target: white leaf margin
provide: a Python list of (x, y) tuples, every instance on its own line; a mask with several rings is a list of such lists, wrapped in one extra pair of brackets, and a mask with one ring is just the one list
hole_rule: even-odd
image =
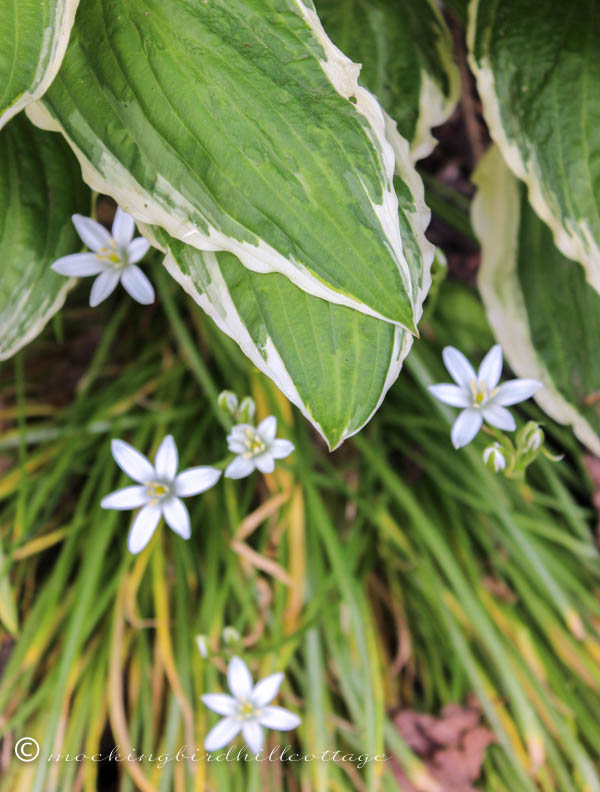
[[(31, 323), (23, 334), (16, 337), (14, 333), (15, 328), (36, 286), (20, 293), (18, 302), (8, 311), (0, 313), (0, 361), (7, 360), (32, 341), (40, 334), (49, 321), (63, 306), (68, 294), (77, 282), (77, 278), (68, 278), (61, 287), (55, 298), (48, 304), (47, 300), (42, 303), (41, 312)], [(53, 262), (47, 262), (49, 266)]]
[(396, 121), (384, 111), (386, 138), (394, 151), (395, 159), (395, 172), (402, 182), (407, 185), (414, 201), (414, 209), (407, 217), (420, 252), (421, 257), (422, 269), (419, 275), (421, 280), (413, 287), (415, 294), (415, 323), (419, 322), (423, 313), (423, 305), (432, 283), (431, 269), (436, 250), (435, 246), (428, 240), (425, 234), (431, 219), (431, 211), (425, 201), (425, 194), (423, 181), (414, 167), (409, 143), (399, 132)]
[(216, 253), (199, 251), (209, 280), (203, 293), (197, 288), (192, 277), (183, 273), (170, 251), (165, 251), (154, 235), (151, 227), (138, 223), (139, 230), (154, 247), (166, 253), (163, 263), (169, 273), (215, 323), (219, 329), (235, 341), (243, 352), (258, 369), (272, 380), (279, 389), (302, 413), (324, 439), (331, 451), (336, 449), (349, 437), (361, 430), (380, 406), (387, 392), (400, 373), (402, 364), (412, 345), (413, 336), (399, 327), (394, 327), (394, 343), (388, 373), (378, 401), (368, 418), (358, 427), (350, 431), (349, 424), (342, 430), (339, 441), (332, 447), (323, 429), (303, 400), (271, 337), (267, 335), (265, 345), (260, 350), (249, 332), (232, 299), (227, 285), (221, 273)]
[(572, 426), (575, 436), (596, 455), (600, 457), (600, 438), (574, 405), (567, 401), (557, 389), (547, 368), (536, 352), (531, 336), (524, 299), (517, 274), (517, 250), (521, 203), (516, 179), (504, 160), (498, 146), (492, 146), (480, 161), (472, 178), (478, 189), (472, 205), (472, 224), (482, 248), (481, 264), (478, 277), (478, 287), (495, 337), (502, 346), (505, 357), (518, 377), (537, 379), (545, 386), (534, 395), (534, 399), (547, 414), (559, 423)]
[(411, 158), (413, 163), (430, 155), (438, 144), (438, 140), (431, 134), (431, 129), (444, 123), (451, 116), (459, 101), (461, 90), (461, 82), (460, 73), (456, 64), (453, 59), (453, 46), (452, 37), (435, 0), (425, 0), (438, 22), (439, 34), (435, 43), (435, 47), (440, 61), (446, 72), (449, 82), (449, 90), (448, 95), (444, 94), (443, 90), (427, 69), (420, 69), (421, 88), (419, 102), (419, 114), (413, 140), (410, 142)]
[(543, 175), (536, 156), (535, 147), (527, 144), (527, 160), (516, 141), (510, 140), (505, 130), (495, 87), (494, 75), (488, 58), (484, 57), (478, 61), (473, 54), (475, 41), (477, 12), (481, 0), (470, 0), (467, 33), (467, 44), (469, 64), (476, 79), (478, 92), (482, 101), (483, 113), (492, 139), (500, 148), (505, 161), (515, 175), (527, 185), (530, 204), (539, 216), (551, 228), (556, 246), (567, 257), (583, 265), (588, 283), (600, 294), (600, 247), (594, 238), (588, 224), (582, 220), (576, 222), (572, 219), (565, 225), (558, 205), (551, 191), (544, 189)]
[[(262, 240), (256, 245), (230, 237), (215, 228), (204, 218), (209, 233), (203, 232), (187, 220), (186, 213), (199, 215), (198, 207), (191, 205), (181, 193), (163, 178), (157, 178), (154, 192), (156, 199), (139, 184), (102, 143), (96, 140), (102, 152), (98, 168), (90, 162), (44, 105), (40, 101), (27, 105), (26, 112), (32, 123), (46, 131), (61, 132), (79, 160), (84, 181), (95, 191), (109, 195), (140, 224), (160, 226), (175, 238), (206, 252), (228, 251), (234, 254), (248, 269), (260, 273), (279, 272), (305, 292), (333, 303), (346, 306), (385, 321), (391, 321), (368, 306), (322, 282), (297, 261), (291, 261)], [(414, 333), (422, 309), (422, 304), (413, 292), (409, 266), (404, 254), (398, 218), (398, 201), (393, 185), (393, 178), (396, 168), (394, 148), (386, 138), (386, 121), (384, 112), (375, 96), (357, 83), (361, 65), (353, 62), (339, 50), (327, 36), (313, 7), (309, 7), (301, 0), (291, 0), (321, 46), (325, 55), (320, 64), (335, 91), (348, 101), (353, 97), (352, 106), (365, 120), (364, 128), (373, 144), (381, 165), (383, 200), (381, 205), (370, 203), (379, 221), (390, 251), (399, 270), (413, 309), (415, 327), (407, 329)]]
[(79, 0), (59, 0), (57, 4), (54, 25), (47, 28), (44, 33), (44, 40), (37, 67), (30, 89), (26, 91), (19, 97), (0, 114), (0, 130), (12, 118), (34, 101), (38, 100), (50, 86), (59, 69), (66, 51), (79, 2)]
[[(239, 314), (220, 271), (216, 254), (208, 252), (201, 253), (211, 281), (206, 292), (199, 291), (191, 278), (181, 271), (173, 256), (158, 243), (151, 227), (139, 223), (139, 230), (153, 246), (166, 252), (164, 265), (168, 272), (213, 320), (220, 330), (233, 339), (255, 366), (271, 379), (290, 401), (294, 404), (319, 432), (332, 451), (339, 447), (345, 440), (362, 430), (378, 410), (390, 388), (399, 376), (404, 361), (411, 349), (414, 339), (412, 335), (397, 326), (394, 329), (394, 343), (387, 375), (378, 400), (368, 417), (358, 427), (350, 428), (351, 422), (344, 428), (336, 445), (332, 447), (322, 428), (303, 401), (272, 339), (268, 337), (264, 350), (259, 350)], [(385, 127), (386, 137), (394, 152), (396, 173), (408, 187), (414, 202), (414, 210), (407, 218), (418, 246), (422, 262), (422, 266), (416, 286), (418, 310), (417, 319), (422, 316), (422, 304), (431, 284), (431, 270), (435, 248), (424, 236), (432, 214), (425, 203), (423, 182), (412, 165), (409, 144), (399, 133), (395, 122), (385, 113)]]
[(352, 61), (328, 37), (312, 4), (308, 7), (302, 0), (296, 0), (296, 4), (324, 51), (326, 58), (320, 62), (322, 68), (337, 93), (347, 100), (354, 99), (353, 105), (356, 110), (366, 121), (371, 141), (378, 152), (384, 175), (384, 200), (381, 206), (371, 203), (373, 209), (380, 222), (397, 260), (408, 293), (415, 309), (415, 298), (413, 294), (409, 267), (403, 252), (398, 219), (398, 201), (393, 184), (393, 177), (396, 170), (396, 151), (387, 136), (387, 116), (376, 97), (365, 88), (359, 85), (358, 80), (362, 66)]

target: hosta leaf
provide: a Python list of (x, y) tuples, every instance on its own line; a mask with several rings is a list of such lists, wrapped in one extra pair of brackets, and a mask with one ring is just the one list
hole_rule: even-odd
[(202, 252), (177, 240), (164, 238), (165, 232), (158, 228), (159, 236), (155, 240), (169, 247), (165, 267), (222, 330), (234, 339), (254, 364), (272, 379), (280, 389), (314, 425), (333, 449), (357, 431), (369, 420), (398, 374), (412, 343), (412, 336), (398, 327), (345, 307), (308, 295), (280, 274), (257, 274), (244, 267), (233, 254)]
[(385, 109), (397, 122), (400, 133), (410, 141), (413, 160), (427, 156), (437, 143), (430, 133), (432, 127), (443, 123), (452, 112), (459, 98), (460, 78), (453, 57), (452, 37), (434, 0), (422, 0), (416, 3), (412, 0), (316, 0), (317, 11), (328, 34), (339, 48), (353, 60), (363, 64), (359, 82), (375, 94)]
[(80, 8), (60, 74), (32, 116), (40, 125), (62, 130), (78, 155), (88, 184), (109, 193), (141, 222), (162, 226), (170, 235), (200, 249), (231, 251), (253, 272), (279, 272), (311, 294), (399, 324), (414, 331), (417, 309), (402, 245), (393, 183), (394, 155), (385, 137), (383, 113), (372, 95), (357, 85), (358, 69), (327, 38), (312, 7), (299, 0), (127, 0), (87, 0)]
[(571, 424), (577, 437), (595, 453), (600, 455), (600, 358), (597, 341), (600, 336), (600, 295), (586, 282), (583, 270), (564, 257), (554, 244), (551, 232), (528, 204), (525, 185), (515, 179), (495, 146), (484, 156), (473, 178), (479, 188), (473, 207), (473, 224), (482, 244), (482, 261), (479, 277), (479, 288), (495, 335), (502, 345), (507, 359), (518, 376), (539, 379), (545, 386), (534, 397), (545, 411), (558, 422)]
[(49, 267), (57, 258), (77, 251), (82, 246), (70, 219), (74, 212), (89, 214), (90, 200), (89, 191), (82, 182), (77, 160), (60, 136), (37, 130), (23, 115), (11, 121), (0, 133), (0, 359), (8, 358), (37, 335), (64, 302), (67, 292), (74, 282), (53, 272)]
[(43, 95), (56, 75), (65, 52), (79, 0), (3, 0), (0, 4), (0, 128), (29, 103)]
[(566, 256), (581, 262), (591, 285), (600, 292), (600, 90), (600, 16), (596, 0), (564, 3), (547, 0), (472, 0), (470, 8), (469, 42), (473, 67), (491, 135), (500, 146), (505, 160), (516, 175), (528, 184), (530, 201), (538, 214), (552, 229), (556, 244)]
[[(411, 348), (412, 336), (397, 326), (307, 294), (279, 274), (257, 274), (247, 269), (231, 254), (202, 252), (168, 236), (161, 228), (142, 228), (156, 246), (168, 251), (164, 264), (170, 273), (208, 314), (223, 331), (232, 337), (255, 365), (267, 375), (316, 427), (333, 449), (361, 429), (374, 413), (398, 375), (403, 361)], [(429, 212), (423, 201), (422, 185), (409, 164), (406, 172), (401, 169), (397, 182), (399, 190), (399, 217), (415, 291), (422, 294), (429, 286), (433, 247), (424, 240), (423, 232), (429, 220)], [(400, 141), (398, 163), (409, 161), (407, 141)]]

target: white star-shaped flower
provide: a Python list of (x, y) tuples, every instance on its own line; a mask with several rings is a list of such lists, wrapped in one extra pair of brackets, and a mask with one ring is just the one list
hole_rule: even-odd
[(263, 473), (273, 473), (276, 459), (283, 459), (294, 451), (294, 445), (288, 440), (275, 438), (277, 427), (277, 422), (275, 416), (268, 416), (256, 428), (249, 424), (239, 424), (234, 426), (227, 438), (229, 450), (238, 455), (228, 466), (225, 471), (225, 476), (234, 479), (238, 479), (248, 476), (256, 469)]
[(160, 444), (153, 464), (142, 454), (126, 442), (115, 438), (111, 444), (113, 457), (121, 469), (137, 482), (138, 486), (129, 486), (107, 495), (101, 502), (101, 507), (106, 509), (129, 510), (143, 507), (132, 523), (128, 539), (128, 548), (133, 555), (139, 553), (149, 542), (162, 516), (171, 529), (185, 539), (189, 539), (191, 534), (189, 513), (181, 498), (195, 495), (210, 489), (221, 477), (221, 471), (211, 467), (194, 467), (177, 474), (178, 464), (178, 451), (172, 436), (168, 434)]
[(495, 345), (486, 355), (481, 364), (477, 373), (462, 353), (453, 347), (444, 347), (443, 358), (446, 367), (456, 384), (438, 384), (429, 386), (428, 390), (439, 400), (453, 406), (464, 408), (452, 426), (451, 438), (455, 448), (459, 448), (468, 444), (476, 435), (480, 429), (483, 421), (502, 430), (513, 431), (516, 427), (513, 415), (504, 407), (519, 403), (529, 398), (542, 387), (541, 383), (532, 379), (515, 379), (499, 385), (503, 361), (500, 345)]
[(154, 289), (146, 276), (136, 264), (145, 256), (150, 246), (146, 239), (139, 237), (134, 239), (135, 223), (132, 217), (118, 207), (112, 226), (111, 234), (99, 223), (90, 218), (77, 214), (72, 215), (72, 221), (81, 239), (91, 252), (68, 255), (59, 259), (52, 264), (52, 269), (60, 275), (82, 277), (97, 275), (90, 293), (90, 306), (95, 307), (108, 297), (120, 282), (133, 299), (142, 304), (151, 304), (154, 300)]
[(207, 694), (202, 696), (203, 703), (212, 710), (225, 716), (207, 735), (204, 746), (206, 751), (218, 750), (233, 740), (240, 731), (247, 745), (254, 754), (259, 754), (264, 744), (263, 727), (284, 731), (295, 729), (302, 722), (298, 716), (279, 706), (268, 706), (277, 694), (284, 677), (283, 673), (276, 673), (267, 677), (254, 685), (248, 668), (240, 657), (234, 657), (229, 661), (227, 673), (228, 683), (232, 695), (222, 694)]

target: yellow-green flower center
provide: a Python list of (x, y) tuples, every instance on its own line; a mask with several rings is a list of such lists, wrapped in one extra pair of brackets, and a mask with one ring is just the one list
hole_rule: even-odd
[(476, 407), (480, 407), (494, 396), (498, 392), (498, 387), (488, 393), (486, 382), (480, 382), (476, 380), (471, 380), (469, 384), (472, 398), (472, 406)]
[(109, 264), (116, 269), (120, 269), (126, 266), (127, 262), (123, 256), (119, 254), (115, 243), (113, 241), (111, 247), (103, 247), (98, 250), (95, 255), (98, 259)]
[(244, 441), (244, 445), (247, 450), (244, 455), (247, 459), (258, 455), (265, 451), (266, 445), (262, 439), (256, 432), (249, 428), (245, 432), (246, 436)]
[(254, 705), (250, 702), (245, 702), (240, 705), (239, 713), (243, 717), (248, 717), (254, 715)]
[(149, 482), (147, 485), (147, 494), (150, 498), (155, 499), (161, 498), (166, 495), (169, 491), (166, 485), (159, 482)]

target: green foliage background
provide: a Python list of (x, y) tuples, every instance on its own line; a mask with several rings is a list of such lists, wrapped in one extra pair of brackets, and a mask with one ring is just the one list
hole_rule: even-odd
[[(406, 329), (301, 292), (291, 257), (308, 237), (318, 271), (355, 297), (356, 264), (365, 289), (371, 276), (380, 283), (372, 306), (408, 325), (427, 291), (432, 249), (421, 228), (429, 217), (413, 162), (433, 147), (430, 128), (451, 116), (442, 147), (419, 169), (434, 218), (429, 234), (449, 256), (449, 275), (439, 252), (419, 337), (375, 419), (332, 454), (317, 432), (169, 275), (157, 250), (145, 261), (158, 301), (144, 309), (118, 291), (96, 311), (87, 306), (87, 284), (74, 290), (65, 309), (51, 318), (61, 286), (48, 264), (78, 244), (67, 218), (72, 211), (87, 212), (90, 195), (62, 138), (19, 116), (0, 132), (0, 246), (4, 251), (0, 303), (1, 357), (9, 357), (33, 325), (38, 338), (0, 366), (0, 792), (67, 790), (272, 790), (449, 792), (450, 780), (436, 761), (401, 733), (397, 716), (414, 711), (437, 718), (445, 707), (474, 701), (494, 739), (468, 781), (489, 792), (600, 792), (600, 558), (597, 547), (594, 466), (556, 408), (557, 394), (597, 430), (599, 381), (594, 355), (597, 300), (593, 256), (565, 253), (565, 232), (582, 241), (598, 182), (591, 177), (575, 219), (544, 214), (558, 156), (530, 157), (545, 137), (528, 119), (523, 80), (536, 68), (535, 46), (563, 65), (560, 47), (531, 22), (548, 4), (505, 2), (501, 18), (531, 35), (531, 48), (520, 48), (495, 25), (494, 3), (447, 1), (445, 18), (433, 2), (320, 0), (315, 5), (330, 36), (354, 61), (365, 60), (362, 79), (396, 120), (405, 140), (386, 122), (397, 165), (395, 182), (409, 278), (397, 292), (394, 267), (381, 279), (390, 248), (367, 197), (394, 196), (373, 119), (365, 119), (318, 65), (324, 44), (298, 15), (309, 7), (292, 0), (215, 1), (201, 16), (191, 0), (122, 4), (107, 0), (83, 0), (64, 67), (30, 117), (68, 133), (90, 185), (132, 202), (140, 222), (163, 222), (162, 243), (176, 248), (200, 295), (212, 298), (202, 258), (185, 235), (208, 205), (230, 248), (218, 257), (261, 355), (267, 329), (288, 354), (302, 406), (334, 446), (367, 422), (403, 358), (392, 345)], [(216, 401), (223, 388), (256, 398), (259, 419), (273, 413), (297, 449), (272, 475), (225, 481), (191, 502), (192, 538), (187, 543), (162, 526), (139, 557), (125, 552), (130, 515), (100, 510), (100, 499), (125, 481), (110, 456), (110, 438), (122, 437), (151, 455), (167, 432), (175, 435), (182, 466), (226, 463), (227, 422)], [(559, 464), (540, 456), (522, 481), (497, 476), (482, 464), (485, 434), (457, 453), (448, 438), (455, 411), (433, 401), (426, 386), (447, 379), (440, 352), (449, 343), (477, 362), (497, 339), (518, 377), (523, 359), (542, 363), (551, 400), (514, 409), (520, 421), (540, 421)], [(351, 763), (136, 762), (45, 761), (50, 755), (108, 754), (112, 748), (173, 756), (182, 745), (198, 749), (217, 718), (201, 704), (200, 695), (221, 689), (231, 654), (243, 655), (255, 677), (285, 671), (279, 702), (300, 714), (303, 724), (290, 735), (269, 734), (268, 748), (289, 741), (301, 755), (332, 751), (390, 757), (359, 769)], [(295, 129), (308, 130), (301, 162), (288, 163), (289, 138), (272, 117), (258, 133), (232, 93), (212, 91), (222, 81), (249, 95), (256, 111), (275, 78)], [(590, 103), (569, 153), (579, 169), (599, 153), (592, 122), (598, 95), (572, 90), (565, 79), (559, 87), (573, 102), (567, 125)], [(265, 275), (251, 272), (233, 259), (234, 243), (266, 237), (290, 268)], [(487, 144), (483, 114), (502, 170), (493, 184), (478, 180), (480, 192), (495, 199), (471, 218), (471, 167)], [(156, 97), (157, 65), (180, 78), (180, 60), (194, 76), (197, 95), (176, 91), (177, 124)], [(506, 310), (494, 312), (482, 282), (485, 309), (469, 276), (478, 233), (484, 271), (502, 253), (493, 285)], [(570, 32), (567, 56), (579, 53), (572, 36), (597, 37), (599, 17), (587, 0)], [(25, 71), (50, 79), (61, 64), (60, 46), (45, 51), (39, 32), (27, 44), (50, 57)], [(253, 35), (285, 44), (286, 80), (272, 52), (247, 54), (244, 40)], [(166, 52), (188, 20), (198, 42), (222, 42), (203, 59), (194, 47)], [(225, 134), (262, 139), (242, 169), (231, 155)], [(48, 25), (55, 45), (64, 36), (66, 4), (27, 2), (23, 25), (38, 6), (61, 10)], [(526, 330), (521, 357), (510, 349), (510, 310), (519, 305)], [(26, 734), (40, 742), (40, 761), (18, 762), (12, 748)], [(482, 106), (467, 70), (466, 26), (478, 49), (470, 54)], [(327, 329), (330, 343), (311, 356), (310, 331)], [(4, 116), (27, 91), (7, 81)], [(288, 219), (310, 193), (314, 199), (299, 228)], [(581, 79), (597, 73), (597, 52), (592, 48)], [(343, 252), (336, 271), (326, 253), (331, 240)], [(94, 211), (109, 226), (111, 204), (102, 199)], [(128, 68), (137, 74), (139, 97), (123, 81)], [(146, 6), (165, 23), (154, 38), (138, 34), (157, 27)], [(236, 170), (233, 199), (221, 179)], [(39, 158), (17, 156), (33, 139)], [(14, 310), (24, 292), (31, 316)], [(259, 166), (263, 193), (247, 175)], [(215, 170), (205, 164), (201, 145), (215, 157)], [(209, 649), (205, 658), (196, 648), (199, 635)], [(8, 73), (10, 59), (0, 56), (0, 74)], [(125, 10), (139, 27), (122, 26)], [(256, 77), (256, 96), (243, 79)], [(209, 105), (219, 124), (205, 122)]]

